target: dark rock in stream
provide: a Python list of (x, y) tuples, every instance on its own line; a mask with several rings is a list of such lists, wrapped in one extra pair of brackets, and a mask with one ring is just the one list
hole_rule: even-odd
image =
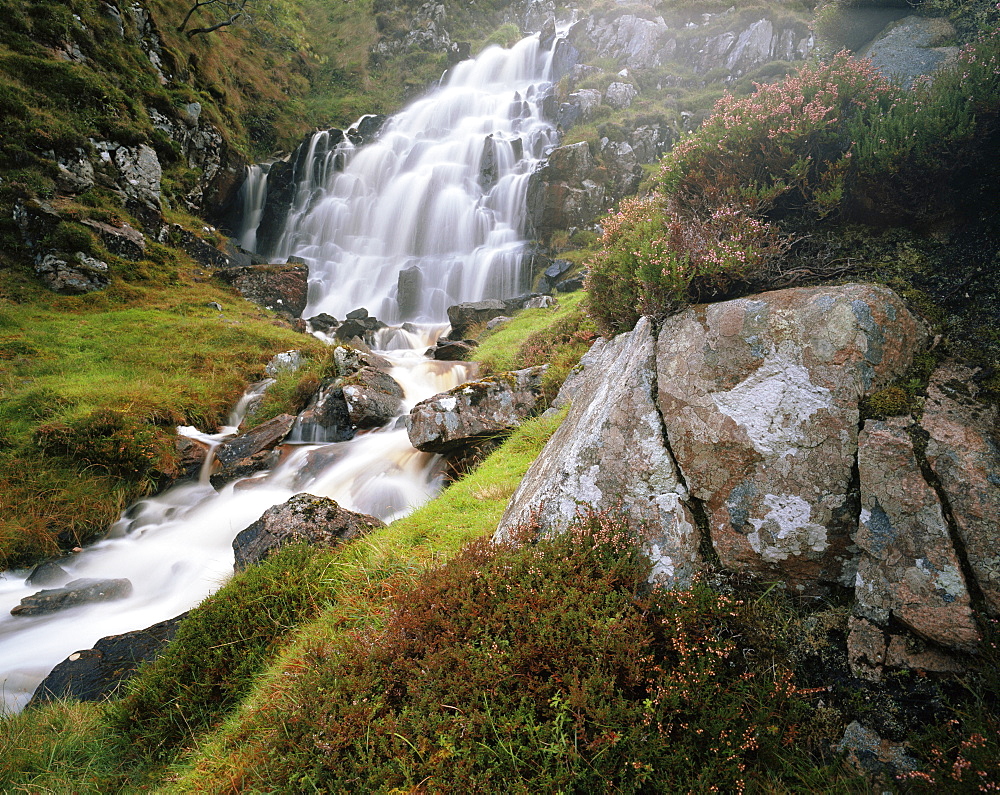
[(245, 433), (223, 442), (216, 448), (215, 456), (222, 466), (220, 470), (211, 475), (210, 482), (217, 489), (228, 482), (274, 466), (278, 462), (279, 454), (274, 448), (283, 441), (291, 430), (296, 420), (294, 415), (282, 414)]
[(106, 637), (97, 641), (93, 648), (75, 652), (54, 668), (35, 690), (28, 707), (39, 705), (50, 701), (69, 698), (81, 701), (98, 701), (112, 696), (122, 684), (136, 674), (140, 664), (159, 655), (175, 635), (178, 624), (188, 613), (158, 623), (144, 629)]
[(342, 392), (351, 424), (358, 429), (378, 427), (384, 425), (398, 413), (404, 393), (401, 386), (389, 375), (371, 366), (365, 366), (342, 385)]
[(11, 609), (10, 614), (16, 616), (27, 616), (44, 614), (95, 602), (108, 601), (125, 598), (132, 593), (132, 583), (127, 579), (98, 580), (94, 579), (76, 579), (59, 588), (43, 590), (22, 599), (19, 605)]
[(329, 498), (299, 493), (283, 504), (271, 507), (255, 522), (239, 533), (233, 543), (235, 557), (234, 570), (238, 572), (263, 560), (278, 549), (290, 543), (303, 542), (318, 546), (335, 546), (385, 525), (374, 517), (346, 510)]
[(57, 562), (50, 560), (41, 563), (34, 567), (26, 579), (26, 585), (45, 586), (49, 585), (60, 586), (64, 584), (70, 579), (70, 575)]

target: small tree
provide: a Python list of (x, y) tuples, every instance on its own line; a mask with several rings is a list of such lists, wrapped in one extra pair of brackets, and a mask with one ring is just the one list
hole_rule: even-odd
[[(253, 24), (252, 10), (257, 0), (197, 0), (190, 8), (178, 28), (177, 32), (185, 32), (189, 39), (199, 34), (209, 33), (234, 24), (242, 20), (244, 24)], [(188, 24), (194, 15), (203, 9), (214, 19), (212, 24), (186, 30)]]

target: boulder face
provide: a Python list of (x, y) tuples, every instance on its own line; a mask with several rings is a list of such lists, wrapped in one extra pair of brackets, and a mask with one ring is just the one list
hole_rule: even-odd
[(956, 60), (960, 48), (946, 45), (955, 40), (956, 30), (947, 19), (908, 16), (891, 24), (870, 44), (861, 53), (862, 57), (870, 58), (874, 67), (887, 77), (909, 88), (921, 75), (930, 75)]
[(384, 425), (398, 413), (404, 395), (401, 386), (389, 375), (367, 365), (349, 380), (353, 383), (345, 383), (342, 387), (343, 398), (346, 403), (349, 420), (352, 425), (359, 429), (378, 427)]
[(76, 652), (57, 665), (37, 687), (29, 703), (29, 707), (56, 700), (71, 699), (82, 701), (98, 701), (112, 696), (122, 684), (136, 674), (140, 664), (159, 655), (175, 635), (177, 627), (186, 613), (144, 629), (103, 638), (97, 641), (93, 648)]
[(331, 499), (300, 492), (285, 503), (270, 508), (255, 522), (239, 533), (233, 543), (235, 557), (234, 570), (238, 572), (263, 560), (278, 549), (290, 543), (303, 542), (319, 546), (335, 546), (385, 525), (376, 518), (344, 509)]
[(582, 372), (569, 381), (573, 399), (568, 416), (526, 474), (503, 515), (495, 537), (505, 539), (516, 526), (536, 520), (546, 531), (562, 531), (583, 507), (627, 510), (631, 526), (641, 536), (654, 563), (653, 578), (666, 584), (687, 585), (698, 566), (699, 533), (685, 501), (688, 496), (664, 437), (663, 424), (656, 402), (656, 339), (651, 320), (643, 318), (632, 332), (596, 342), (581, 362)]
[(970, 605), (970, 597), (958, 558), (953, 547), (940, 499), (921, 474), (910, 435), (912, 427), (909, 418), (897, 418), (887, 421), (868, 421), (860, 435), (858, 458), (862, 506), (856, 541), (862, 551), (855, 585), (856, 613), (879, 625), (888, 626), (892, 617), (923, 637), (947, 647), (973, 649), (979, 638)]
[(541, 379), (546, 366), (541, 366), (492, 376), (464, 384), (420, 402), (411, 411), (406, 422), (411, 444), (420, 451), (439, 453), (454, 453), (489, 438), (507, 434), (527, 418), (541, 409)]
[(959, 538), (962, 543), (971, 574), (983, 598), (985, 608), (992, 616), (1000, 616), (1000, 475), (1000, 446), (996, 437), (998, 408), (977, 402), (976, 370), (946, 362), (938, 367), (931, 376), (920, 429), (927, 434), (926, 459), (946, 496)]
[(857, 486), (854, 480), (860, 396), (904, 373), (927, 334), (895, 294), (884, 288), (856, 284), (839, 287), (790, 289), (687, 310), (663, 323), (657, 346), (658, 401), (671, 447), (692, 495), (704, 503), (713, 545), (724, 567), (778, 578), (801, 590), (823, 581), (853, 584), (854, 573), (851, 539), (857, 516)]

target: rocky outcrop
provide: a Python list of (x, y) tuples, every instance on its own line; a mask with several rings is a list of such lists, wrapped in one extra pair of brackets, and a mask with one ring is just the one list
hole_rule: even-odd
[(451, 329), (446, 339), (463, 341), (468, 332), (475, 326), (486, 323), (495, 318), (508, 316), (519, 310), (531, 308), (543, 308), (552, 305), (554, 299), (547, 295), (531, 294), (508, 299), (489, 299), (481, 301), (462, 303), (448, 307), (447, 312)]
[(215, 275), (235, 287), (243, 297), (252, 302), (290, 318), (299, 318), (307, 303), (308, 277), (308, 267), (301, 264), (287, 264), (285, 265), (252, 265), (236, 267), (230, 267), (217, 271)]
[(64, 586), (54, 589), (46, 589), (21, 599), (19, 604), (10, 610), (10, 614), (16, 616), (29, 616), (49, 613), (81, 605), (119, 599), (128, 597), (132, 591), (132, 583), (127, 579), (115, 579), (101, 580), (84, 578), (71, 581)]
[(1000, 444), (997, 439), (997, 407), (978, 402), (978, 371), (949, 362), (938, 367), (931, 376), (920, 427), (927, 434), (925, 458), (944, 493), (975, 584), (982, 595), (986, 609), (992, 616), (1000, 616), (1000, 553), (997, 548), (1000, 537)]
[(666, 321), (659, 336), (657, 361), (659, 403), (673, 451), (692, 494), (704, 503), (714, 548), (724, 566), (779, 579), (797, 588), (812, 588), (818, 581), (854, 583), (854, 555), (850, 547), (857, 516), (857, 487), (854, 481), (860, 396), (904, 373), (925, 338), (925, 331), (892, 291), (862, 284), (832, 288), (791, 289), (690, 309)]
[(46, 254), (35, 264), (35, 271), (42, 283), (52, 291), (63, 294), (76, 295), (93, 292), (106, 288), (110, 282), (109, 266), (104, 262), (80, 252), (76, 252), (72, 257), (66, 257), (52, 253)]
[(145, 255), (146, 243), (143, 234), (127, 224), (117, 226), (90, 219), (86, 219), (80, 222), (95, 232), (109, 253), (129, 260), (141, 260)]
[(233, 543), (235, 557), (234, 570), (238, 572), (265, 559), (283, 546), (293, 543), (306, 543), (317, 546), (333, 547), (385, 525), (376, 518), (344, 509), (334, 500), (301, 492), (284, 503), (269, 509), (255, 522), (239, 533)]
[(508, 434), (526, 419), (541, 409), (541, 379), (546, 367), (542, 366), (495, 375), (464, 384), (420, 402), (411, 411), (407, 420), (407, 428), (411, 444), (420, 451), (452, 454), (479, 442)]
[(499, 524), (496, 538), (506, 538), (515, 526), (534, 521), (547, 531), (565, 530), (577, 512), (587, 508), (626, 511), (632, 528), (643, 540), (654, 565), (653, 578), (666, 584), (688, 584), (698, 565), (699, 533), (686, 503), (687, 493), (667, 445), (656, 399), (656, 362), (655, 333), (652, 322), (644, 317), (633, 331), (610, 340), (598, 340), (581, 361), (582, 373), (573, 379), (573, 408), (529, 470), (511, 500)]
[(216, 182), (232, 182), (232, 176), (224, 171), (229, 154), (222, 135), (216, 128), (201, 117), (202, 106), (197, 101), (188, 104), (174, 116), (163, 113), (154, 108), (149, 108), (148, 112), (154, 128), (163, 132), (173, 141), (177, 143), (189, 167), (199, 172), (197, 184), (184, 197), (189, 210), (196, 212), (205, 209), (207, 197), (211, 203), (223, 203), (229, 198), (226, 194), (233, 190), (234, 185), (230, 184), (221, 190), (212, 190)]
[(582, 228), (607, 211), (605, 186), (593, 179), (597, 166), (587, 141), (554, 149), (545, 166), (533, 173), (529, 179), (526, 201), (529, 223), (536, 237), (546, 239), (553, 231)]
[(971, 610), (969, 591), (951, 540), (940, 499), (923, 478), (914, 451), (909, 417), (883, 421), (867, 421), (859, 439), (858, 463), (861, 488), (861, 517), (855, 540), (862, 551), (855, 584), (855, 613), (884, 628), (893, 618), (921, 636), (946, 647), (972, 650), (980, 639)]
[(53, 700), (101, 701), (113, 696), (123, 684), (136, 674), (141, 664), (158, 656), (172, 640), (179, 624), (187, 614), (183, 614), (144, 629), (103, 638), (97, 641), (93, 648), (75, 652), (55, 667), (36, 689), (28, 706), (36, 706)]

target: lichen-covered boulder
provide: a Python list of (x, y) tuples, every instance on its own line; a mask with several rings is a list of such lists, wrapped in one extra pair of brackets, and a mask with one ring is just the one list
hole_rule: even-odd
[(893, 618), (921, 636), (947, 647), (973, 650), (979, 639), (966, 581), (948, 529), (940, 499), (921, 474), (910, 433), (913, 426), (907, 417), (882, 421), (868, 420), (859, 438), (858, 466), (861, 489), (861, 518), (855, 541), (862, 550), (855, 587), (855, 612), (879, 626), (888, 626)]
[(407, 419), (407, 426), (410, 442), (418, 450), (437, 453), (454, 453), (484, 440), (508, 434), (525, 420), (541, 409), (541, 380), (546, 366), (541, 366), (489, 376), (480, 380), (466, 383), (422, 401), (413, 407)]
[(373, 367), (365, 366), (342, 385), (342, 392), (351, 424), (359, 429), (380, 427), (398, 414), (404, 394), (402, 387), (389, 375)]
[(385, 525), (374, 517), (344, 509), (334, 500), (301, 492), (284, 503), (269, 509), (255, 522), (239, 533), (233, 543), (235, 557), (234, 568), (237, 572), (263, 560), (278, 549), (290, 543), (304, 542), (318, 546), (335, 546)]
[(936, 369), (930, 379), (921, 425), (927, 435), (926, 458), (946, 495), (971, 573), (982, 594), (986, 610), (994, 616), (1000, 615), (1000, 446), (996, 437), (997, 408), (977, 401), (977, 371), (948, 363)]
[(905, 372), (927, 333), (891, 290), (874, 286), (851, 284), (835, 287), (790, 289), (689, 309), (667, 320), (660, 331), (657, 348), (658, 402), (672, 450), (692, 495), (703, 502), (714, 547), (724, 567), (779, 579), (799, 589), (813, 589), (818, 581), (854, 584), (852, 537), (856, 525), (857, 495), (854, 483), (860, 396)]
[(504, 539), (519, 525), (535, 520), (546, 530), (563, 531), (581, 508), (625, 511), (631, 527), (641, 538), (654, 564), (653, 579), (668, 584), (687, 584), (698, 567), (699, 534), (685, 502), (687, 495), (666, 442), (662, 420), (656, 404), (655, 334), (651, 320), (643, 318), (632, 332), (607, 340), (598, 340), (581, 361), (582, 370), (571, 379), (572, 406), (565, 420), (526, 474), (503, 514), (495, 538)]
[(47, 254), (39, 260), (35, 267), (36, 272), (42, 282), (52, 291), (63, 294), (84, 294), (104, 289), (110, 282), (109, 268), (107, 263), (77, 251), (74, 256), (69, 257), (51, 253)]

